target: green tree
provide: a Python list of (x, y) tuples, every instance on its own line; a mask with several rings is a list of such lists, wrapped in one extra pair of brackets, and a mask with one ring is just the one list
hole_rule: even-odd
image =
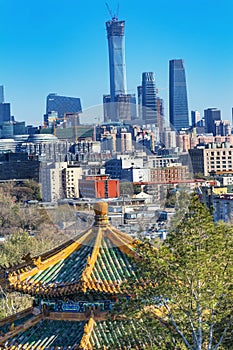
[[(154, 349), (177, 349), (204, 350), (230, 349), (226, 340), (232, 328), (233, 283), (232, 279), (233, 271), (233, 227), (222, 222), (215, 224), (207, 208), (199, 202), (199, 198), (194, 194), (182, 218), (172, 230), (162, 245), (155, 249), (147, 242), (138, 245), (137, 250), (142, 258), (136, 262), (137, 283), (133, 277), (124, 285), (125, 293), (131, 293), (130, 301), (120, 303), (121, 308), (127, 316), (144, 321), (147, 330), (155, 335)], [(160, 338), (160, 345), (156, 344)]]

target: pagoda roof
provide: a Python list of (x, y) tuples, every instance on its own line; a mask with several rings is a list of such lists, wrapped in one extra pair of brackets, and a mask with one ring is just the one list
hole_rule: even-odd
[(120, 293), (120, 284), (134, 273), (131, 256), (137, 260), (138, 257), (135, 251), (135, 240), (130, 236), (120, 231), (111, 225), (108, 221), (108, 204), (105, 202), (95, 204), (95, 221), (94, 225), (75, 238), (46, 253), (36, 257), (32, 258), (28, 256), (24, 258), (25, 263), (1, 271), (1, 284), (5, 284), (8, 289), (38, 296), (58, 298), (62, 296), (90, 291), (115, 294)]
[[(120, 349), (132, 348), (141, 350), (140, 343), (137, 339), (134, 323), (133, 321), (121, 319), (115, 320), (110, 320), (105, 317), (100, 317), (97, 319), (91, 315), (83, 319), (83, 315), (76, 314), (52, 313), (47, 316), (42, 314), (34, 315), (31, 308), (24, 311), (24, 314), (11, 316), (11, 319), (0, 322), (0, 348), (9, 349), (16, 349), (21, 348), (26, 349), (78, 349), (82, 350), (101, 349), (112, 349), (113, 345)], [(127, 340), (122, 336), (127, 333)]]

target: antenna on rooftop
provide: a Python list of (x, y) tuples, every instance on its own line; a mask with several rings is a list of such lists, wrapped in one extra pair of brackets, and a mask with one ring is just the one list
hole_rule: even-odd
[(112, 20), (115, 21), (119, 20), (118, 19), (119, 9), (119, 1), (118, 4), (117, 9), (115, 14), (113, 14), (113, 13), (108, 4), (109, 3), (105, 3), (107, 8)]
[(119, 8), (119, 1), (117, 7), (117, 8), (115, 16), (116, 20), (118, 20)]

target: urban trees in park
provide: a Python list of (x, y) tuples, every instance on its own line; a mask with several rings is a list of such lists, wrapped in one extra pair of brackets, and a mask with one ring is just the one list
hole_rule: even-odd
[(233, 316), (232, 308), (233, 304), (233, 227), (222, 222), (214, 223), (211, 214), (204, 204), (201, 204), (197, 195), (193, 195), (188, 206), (176, 226), (173, 227), (166, 240), (157, 249), (148, 242), (143, 242), (137, 245), (137, 252), (141, 258), (135, 263), (136, 279), (132, 276), (123, 287), (126, 295), (131, 295), (128, 301), (123, 296), (119, 304), (122, 312), (126, 317), (134, 319), (137, 330), (137, 335), (154, 349), (178, 349), (201, 350), (231, 349), (233, 336), (232, 332)]

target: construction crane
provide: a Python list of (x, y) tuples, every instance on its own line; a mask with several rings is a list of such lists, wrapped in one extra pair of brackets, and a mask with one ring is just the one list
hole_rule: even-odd
[(112, 20), (114, 21), (118, 21), (119, 7), (119, 3), (118, 3), (116, 12), (114, 15), (113, 13), (108, 4), (109, 3), (105, 3), (107, 8)]

